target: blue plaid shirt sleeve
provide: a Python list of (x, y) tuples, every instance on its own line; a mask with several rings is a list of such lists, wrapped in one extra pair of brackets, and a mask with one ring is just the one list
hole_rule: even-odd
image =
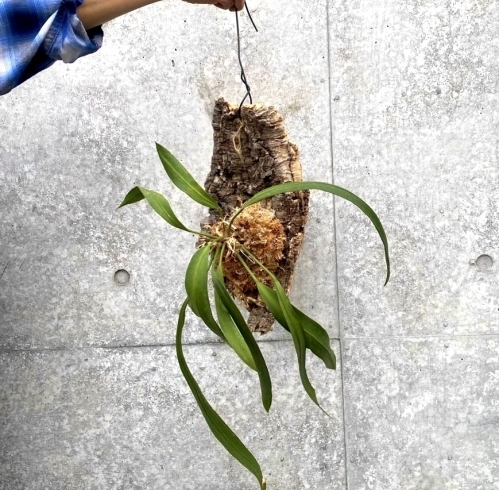
[(84, 0), (0, 0), (0, 95), (4, 95), (20, 84), (39, 72), (47, 68), (57, 60), (61, 60), (67, 63), (72, 63), (78, 58), (97, 51), (102, 45), (103, 33), (100, 27), (86, 31), (76, 14), (76, 9)]

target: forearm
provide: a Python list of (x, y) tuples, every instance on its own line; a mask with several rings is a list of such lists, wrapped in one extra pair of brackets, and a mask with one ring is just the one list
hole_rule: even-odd
[(85, 0), (83, 4), (77, 9), (77, 15), (87, 30), (102, 24), (122, 15), (142, 7), (149, 4), (155, 3), (160, 0)]

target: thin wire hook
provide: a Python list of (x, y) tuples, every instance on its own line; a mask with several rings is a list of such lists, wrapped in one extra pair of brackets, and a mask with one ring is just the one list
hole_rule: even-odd
[[(242, 61), (241, 54), (241, 41), (238, 10), (235, 11), (236, 19), (237, 41), (237, 45), (238, 59), (241, 71), (241, 79), (246, 89), (246, 93), (243, 99), (240, 104), (238, 112), (239, 112), (239, 118), (242, 118), (241, 113), (242, 107), (248, 97), (251, 105), (253, 101), (251, 93), (251, 88), (248, 83)], [(246, 11), (254, 28), (258, 33), (258, 29), (253, 19), (249, 10), (247, 2), (245, 2)]]

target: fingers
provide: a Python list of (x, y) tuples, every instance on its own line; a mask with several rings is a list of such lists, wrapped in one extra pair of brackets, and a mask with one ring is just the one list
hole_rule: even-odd
[(238, 10), (239, 11), (243, 9), (245, 4), (245, 0), (183, 0), (189, 3), (198, 4), (212, 4), (221, 9), (227, 10), (234, 11)]
[(237, 10), (239, 11), (243, 9), (245, 4), (245, 0), (218, 0), (215, 4), (216, 7), (227, 10), (233, 11)]

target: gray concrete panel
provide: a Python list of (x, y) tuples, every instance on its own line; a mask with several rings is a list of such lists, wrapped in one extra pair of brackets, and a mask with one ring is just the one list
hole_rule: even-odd
[[(177, 365), (174, 347), (142, 348), (58, 350), (1, 353), (0, 361), (0, 490), (39, 490), (43, 488), (66, 490), (138, 489), (157, 490), (180, 489), (185, 490), (256, 489), (256, 480), (220, 446), (211, 434)], [(286, 342), (267, 342), (262, 344), (274, 384), (274, 404), (268, 416), (260, 404), (258, 377), (243, 366), (228, 348), (218, 345), (189, 346), (185, 348), (187, 362), (209, 400), (236, 431), (258, 458), (272, 490), (332, 489), (343, 490), (345, 486), (341, 383), (337, 372), (327, 371), (316, 362), (311, 362), (311, 374), (321, 401), (332, 417), (325, 416), (307, 397), (300, 385), (293, 344)]]
[[(377, 211), (387, 230), (393, 263), (392, 281), (386, 289), (382, 288), (384, 277), (382, 248), (374, 230), (368, 221), (349, 204), (338, 201), (337, 209), (340, 315), (342, 327), (348, 336), (447, 334), (490, 334), (499, 332), (499, 282), (498, 278), (499, 244), (498, 98), (499, 60), (499, 5), (495, 2), (388, 1), (380, 3), (360, 0), (330, 2), (332, 116), (335, 182), (359, 194)], [(483, 255), (491, 256), (495, 264), (484, 262), (479, 267), (475, 259)]]
[(440, 338), (384, 339), (360, 339), (348, 340), (344, 349), (344, 375), (345, 419), (347, 439), (348, 488), (354, 490), (459, 490), (463, 489), (492, 490), (499, 487), (499, 336), (457, 336), (451, 339)]
[[(393, 266), (393, 279), (385, 289), (382, 247), (371, 224), (352, 206), (337, 199), (335, 226), (333, 199), (314, 192), (309, 227), (292, 294), (297, 304), (339, 336), (337, 312), (339, 306), (344, 360), (343, 379), (312, 361), (313, 378), (330, 420), (302, 393), (293, 348), (282, 329), (271, 334), (263, 345), (275, 383), (275, 403), (268, 417), (258, 401), (258, 380), (192, 316), (185, 335), (187, 360), (207, 395), (260, 459), (271, 490), (499, 490), (499, 341), (499, 224), (498, 129), (499, 7), (494, 1), (353, 1), (281, 2), (249, 0), (261, 33), (256, 34), (242, 14), (243, 59), (256, 101), (275, 105), (284, 114), (291, 139), (300, 146), (306, 179), (331, 181), (331, 129), (336, 183), (358, 193), (379, 213), (389, 236)], [(212, 151), (211, 109), (219, 95), (236, 102), (244, 95), (237, 64), (233, 13), (164, 1), (108, 24), (103, 50), (70, 66), (58, 64), (0, 100), (0, 489), (254, 489), (256, 481), (224, 452), (210, 434), (176, 365), (173, 344), (177, 313), (183, 298), (183, 274), (196, 239), (167, 227), (143, 204), (117, 212), (116, 207), (130, 187), (139, 183), (164, 192), (183, 221), (195, 227), (204, 213), (170, 185), (153, 150), (155, 140), (171, 148), (202, 182), (208, 171)], [(119, 268), (130, 271), (130, 283), (118, 286), (112, 277)]]
[[(0, 99), (0, 326), (0, 347), (21, 348), (172, 344), (175, 318), (183, 297), (183, 275), (196, 239), (164, 225), (143, 203), (117, 212), (117, 205), (132, 186), (139, 184), (165, 192), (181, 219), (194, 228), (203, 216), (202, 208), (187, 201), (169, 184), (154, 150), (155, 140), (172, 149), (202, 183), (209, 170), (212, 147), (211, 111), (214, 100), (220, 96), (238, 102), (244, 94), (237, 63), (234, 14), (178, 2), (161, 2), (106, 25), (103, 50), (70, 66), (60, 63)], [(284, 10), (278, 2), (252, 1), (250, 5), (261, 32), (255, 33), (244, 13), (241, 18), (243, 58), (256, 101), (275, 105), (285, 116), (291, 139), (300, 146), (306, 179), (332, 181), (331, 167), (326, 14), (326, 0), (303, 5), (297, 0), (291, 0)], [(310, 222), (293, 292), (294, 300), (338, 336), (337, 328), (332, 197), (313, 195)], [(191, 342), (214, 340), (210, 331), (198, 324), (186, 339)], [(128, 286), (117, 286), (112, 279), (118, 269), (126, 269), (132, 277)], [(268, 338), (289, 338), (280, 329)]]

